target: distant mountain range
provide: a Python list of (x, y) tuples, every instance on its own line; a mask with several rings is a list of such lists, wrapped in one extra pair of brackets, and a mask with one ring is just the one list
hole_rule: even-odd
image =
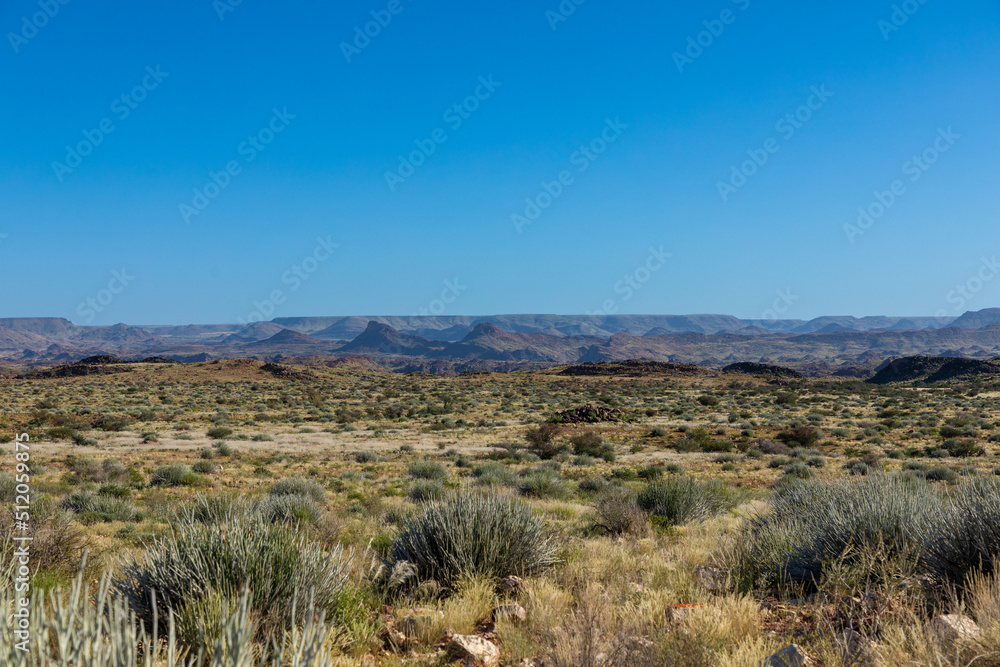
[(78, 326), (63, 318), (0, 318), (0, 361), (8, 365), (47, 365), (102, 354), (131, 358), (155, 356), (181, 361), (247, 357), (273, 361), (300, 360), (304, 363), (328, 363), (330, 357), (367, 357), (389, 370), (443, 372), (470, 370), (510, 370), (558, 364), (635, 359), (718, 366), (742, 362), (783, 364), (807, 373), (869, 376), (887, 359), (917, 355), (987, 359), (1000, 356), (1000, 307), (967, 313), (950, 321), (927, 317), (822, 317), (811, 320), (743, 320), (727, 315), (669, 315), (563, 316), (559, 315), (311, 317), (283, 318), (246, 325), (232, 324), (167, 326)]

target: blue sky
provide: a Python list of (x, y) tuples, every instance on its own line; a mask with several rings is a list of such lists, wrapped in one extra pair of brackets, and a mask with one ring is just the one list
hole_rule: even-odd
[[(153, 4), (111, 0), (98, 8), (78, 0), (7, 0), (0, 8), (1, 119), (6, 130), (0, 149), (0, 278), (5, 286), (0, 316), (64, 316), (80, 324), (222, 322), (297, 315), (559, 313), (727, 313), (754, 319), (774, 312), (796, 319), (828, 314), (948, 315), (998, 305), (1000, 281), (982, 266), (1000, 252), (1000, 2), (990, 0), (882, 2), (772, 3), (750, 0), (678, 3), (551, 0), (507, 3), (408, 0), (335, 3), (210, 0)], [(876, 212), (892, 195), (880, 216), (858, 227), (859, 207)]]

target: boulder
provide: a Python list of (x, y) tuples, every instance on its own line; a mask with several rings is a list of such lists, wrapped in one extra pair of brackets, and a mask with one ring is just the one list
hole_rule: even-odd
[(697, 585), (708, 592), (715, 594), (721, 594), (727, 590), (729, 571), (723, 568), (706, 566), (697, 566), (694, 570), (694, 578)]
[(812, 660), (806, 656), (799, 646), (795, 644), (791, 644), (780, 651), (767, 658), (762, 664), (762, 667), (810, 667), (814, 664)]
[(498, 647), (485, 639), (474, 635), (454, 635), (448, 645), (446, 651), (449, 658), (464, 663), (481, 663), (485, 667), (499, 667), (500, 651)]
[(938, 615), (930, 621), (927, 626), (928, 634), (934, 634), (947, 643), (953, 643), (971, 640), (976, 638), (981, 634), (981, 630), (974, 620), (967, 616), (958, 614)]

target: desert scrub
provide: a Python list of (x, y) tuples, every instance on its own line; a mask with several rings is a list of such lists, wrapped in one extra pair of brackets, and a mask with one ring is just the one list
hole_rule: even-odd
[(931, 529), (942, 519), (946, 509), (944, 497), (925, 482), (902, 476), (873, 473), (865, 477), (824, 482), (802, 482), (786, 486), (771, 502), (768, 509), (750, 519), (738, 539), (733, 558), (733, 577), (742, 590), (767, 588), (780, 583), (792, 583), (812, 588), (821, 580), (826, 565), (844, 556), (848, 549), (880, 549), (888, 557), (916, 553)]
[(443, 484), (440, 480), (424, 479), (416, 479), (409, 489), (407, 495), (410, 499), (416, 502), (421, 502), (444, 499), (446, 492)]
[(190, 502), (179, 514), (182, 521), (206, 523), (225, 523), (236, 520), (259, 521), (265, 523), (285, 522), (290, 523), (302, 522), (307, 523), (315, 523), (321, 515), (321, 508), (309, 497), (295, 494), (261, 497), (249, 497), (228, 493), (212, 495), (200, 495)]
[(78, 492), (68, 496), (60, 502), (60, 507), (77, 515), (80, 521), (84, 523), (107, 522), (115, 521), (130, 522), (141, 520), (141, 514), (134, 504), (125, 499), (111, 495), (103, 495), (90, 492)]
[(558, 472), (551, 468), (542, 465), (522, 471), (518, 484), (519, 491), (524, 495), (539, 498), (563, 498), (569, 495), (569, 489)]
[(173, 486), (190, 485), (197, 481), (197, 475), (192, 472), (187, 466), (180, 464), (173, 464), (162, 466), (155, 469), (150, 478), (150, 486)]
[(518, 498), (492, 490), (466, 489), (452, 494), (442, 501), (425, 505), (419, 514), (406, 520), (397, 536), (393, 540), (383, 564), (382, 580), (391, 587), (418, 582), (434, 581), (446, 589), (451, 589), (462, 578), (498, 579), (510, 575), (529, 575), (545, 569), (558, 561), (558, 552), (554, 541), (530, 506)]
[(1000, 480), (985, 478), (974, 478), (959, 485), (952, 495), (952, 502), (946, 513), (935, 522), (928, 536), (925, 559), (931, 572), (941, 580), (962, 587), (971, 573), (980, 568), (987, 574), (995, 574), (996, 557), (1000, 552)]
[(646, 520), (646, 513), (637, 505), (636, 494), (630, 489), (619, 487), (613, 487), (601, 493), (593, 505), (597, 516), (596, 525), (611, 535), (639, 534), (645, 526)]
[(410, 476), (420, 479), (444, 479), (448, 477), (447, 469), (441, 463), (427, 459), (416, 461), (408, 465), (408, 472)]
[[(272, 667), (277, 664), (301, 667), (332, 664), (331, 640), (333, 633), (322, 614), (308, 613), (300, 631), (272, 638), (265, 658), (253, 638), (258, 635), (258, 622), (246, 592), (220, 609), (209, 609), (194, 625), (184, 626), (185, 619), (172, 617), (165, 621), (169, 631), (163, 641), (154, 641), (146, 629), (137, 626), (126, 602), (115, 596), (108, 576), (103, 577), (97, 587), (96, 600), (89, 593), (82, 567), (67, 592), (57, 590), (48, 594), (35, 589), (29, 601), (30, 616), (33, 620), (26, 651), (14, 647), (15, 637), (11, 632), (0, 633), (0, 662), (11, 667), (27, 667), (31, 665), (86, 665), (90, 667), (192, 667), (197, 664), (212, 667), (237, 664), (243, 667)], [(0, 576), (0, 608), (12, 609), (14, 585), (7, 576)], [(199, 629), (204, 632), (191, 643), (200, 645), (202, 656), (195, 650), (183, 658), (185, 649), (196, 647), (179, 644), (177, 639), (197, 634)], [(205, 641), (212, 634), (217, 639)]]
[(324, 489), (318, 482), (299, 476), (294, 476), (275, 483), (271, 488), (269, 492), (271, 496), (283, 496), (292, 495), (301, 496), (309, 498), (317, 503), (322, 504), (326, 498)]
[(725, 484), (718, 481), (703, 481), (683, 476), (677, 476), (655, 481), (648, 484), (639, 491), (637, 501), (639, 507), (654, 516), (671, 525), (679, 525), (712, 517), (735, 507), (739, 502), (739, 495)]
[(165, 631), (168, 611), (185, 617), (183, 611), (203, 600), (215, 600), (219, 606), (237, 601), (243, 590), (250, 590), (251, 610), (260, 618), (262, 631), (273, 632), (287, 627), (294, 618), (302, 619), (308, 610), (310, 599), (318, 610), (335, 620), (346, 612), (343, 602), (354, 594), (349, 578), (350, 558), (339, 546), (330, 552), (309, 540), (293, 526), (283, 523), (262, 523), (250, 515), (233, 514), (227, 523), (179, 522), (169, 535), (153, 541), (141, 556), (128, 555), (122, 561), (113, 582), (114, 591), (123, 598), (145, 627), (152, 628), (154, 619), (153, 604), (154, 594), (159, 623)]
[(486, 462), (476, 467), (473, 471), (473, 476), (476, 477), (479, 483), (490, 486), (495, 486), (518, 487), (518, 474), (506, 465), (496, 462)]

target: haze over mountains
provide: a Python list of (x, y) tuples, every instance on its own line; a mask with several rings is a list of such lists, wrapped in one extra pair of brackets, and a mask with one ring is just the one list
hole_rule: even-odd
[(78, 326), (63, 318), (0, 318), (0, 361), (10, 365), (42, 365), (76, 360), (105, 353), (125, 358), (160, 357), (184, 361), (250, 357), (277, 361), (297, 359), (316, 364), (329, 357), (369, 357), (390, 370), (445, 372), (469, 370), (509, 370), (575, 362), (641, 359), (718, 366), (745, 361), (784, 364), (806, 372), (867, 375), (889, 358), (913, 355), (930, 355), (987, 359), (1000, 355), (1000, 307), (966, 313), (950, 322), (928, 317), (822, 317), (811, 320), (743, 320), (727, 315), (666, 315), (566, 316), (559, 315), (318, 317), (283, 318), (250, 324)]

